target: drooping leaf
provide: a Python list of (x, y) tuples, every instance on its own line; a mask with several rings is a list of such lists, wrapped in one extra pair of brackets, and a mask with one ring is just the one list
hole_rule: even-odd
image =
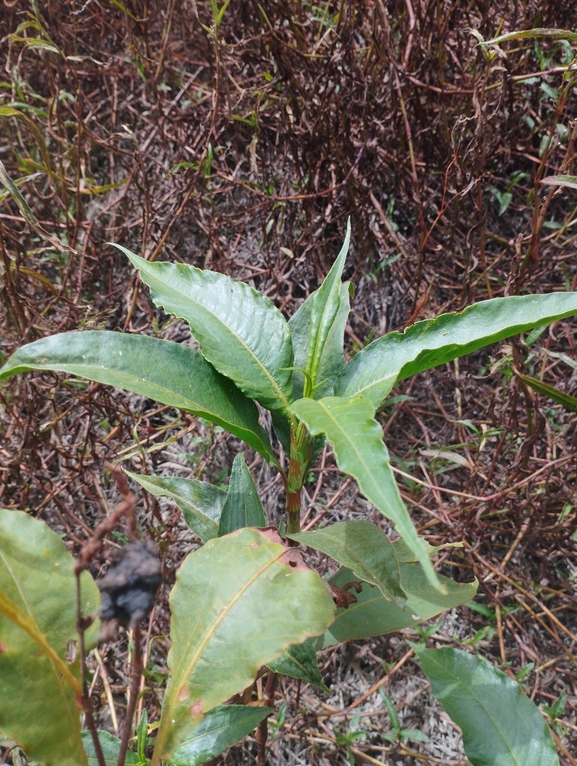
[(186, 523), (193, 532), (204, 542), (218, 535), (219, 522), (227, 494), (225, 490), (203, 481), (174, 477), (160, 477), (140, 475), (125, 470), (126, 474), (132, 478), (146, 490), (155, 496), (172, 498), (181, 510)]
[[(116, 766), (120, 749), (120, 739), (105, 731), (99, 731), (98, 734), (104, 757), (106, 766)], [(81, 735), (85, 751), (88, 758), (88, 766), (98, 766), (98, 761), (92, 738), (88, 731), (84, 731)], [(140, 762), (137, 753), (127, 749), (125, 763), (129, 766), (135, 766)]]
[(276, 673), (289, 676), (315, 686), (325, 693), (331, 692), (324, 683), (318, 666), (317, 655), (314, 645), (314, 639), (309, 639), (303, 643), (290, 646), (278, 659), (273, 662), (268, 664), (269, 669)]
[(208, 712), (206, 716), (190, 737), (187, 738), (168, 761), (168, 766), (199, 766), (217, 757), (230, 747), (240, 741), (257, 727), (259, 723), (271, 713), (270, 708), (239, 705), (221, 705)]
[(378, 407), (397, 381), (460, 357), (508, 337), (577, 313), (577, 292), (508, 297), (492, 299), (470, 306), (461, 312), (441, 315), (435, 319), (417, 322), (402, 333), (392, 332), (368, 345), (346, 365), (335, 392), (341, 396), (363, 395)]
[[(87, 763), (80, 735), (80, 679), (78, 665), (67, 661), (68, 643), (79, 639), (76, 629), (76, 579), (74, 573), (74, 562), (60, 538), (45, 523), (18, 511), (0, 509), (0, 731), (20, 744), (29, 758), (41, 761), (49, 766), (79, 766)], [(81, 577), (81, 597), (84, 616), (94, 615), (98, 610), (100, 601), (97, 586), (86, 571)], [(98, 631), (96, 623), (86, 636), (88, 646), (94, 645)]]
[(214, 370), (199, 353), (184, 345), (145, 336), (104, 331), (67, 332), (27, 344), (15, 352), (0, 370), (0, 379), (29, 370), (48, 370), (68, 373), (144, 395), (160, 402), (203, 417), (221, 426), (248, 444), (270, 461), (272, 453), (267, 434), (258, 422), (258, 412), (253, 402), (248, 399), (228, 380)]
[[(306, 370), (310, 383), (310, 394), (319, 393), (316, 389), (326, 379), (328, 384), (322, 386), (324, 395), (333, 394), (334, 379), (344, 366), (343, 345), (345, 327), (349, 311), (349, 298), (348, 285), (341, 284), (341, 277), (350, 243), (351, 228), (349, 219), (344, 243), (332, 267), (319, 289), (310, 294), (290, 320), (289, 325), (293, 343), (295, 368)], [(294, 399), (301, 398), (305, 386), (303, 373), (295, 370), (295, 384)], [(336, 323), (335, 332), (330, 333)]]
[(431, 650), (419, 645), (412, 645), (431, 684), (431, 690), (451, 718), (462, 730), (465, 753), (473, 766), (560, 766), (550, 732), (543, 716), (531, 700), (524, 696), (518, 683), (480, 657), (476, 657), (460, 650), (449, 648)]
[(272, 662), (291, 645), (323, 632), (334, 618), (334, 605), (325, 585), (317, 573), (307, 569), (297, 551), (285, 547), (276, 531), (245, 528), (226, 536), (210, 540), (200, 549), (188, 555), (180, 569), (170, 598), (172, 643), (168, 661), (171, 677), (166, 691), (152, 764), (157, 766), (160, 758), (168, 758), (202, 721), (206, 713), (252, 683), (260, 666)]
[(228, 491), (219, 521), (218, 536), (223, 536), (243, 527), (264, 527), (266, 523), (264, 511), (256, 486), (244, 459), (244, 453), (240, 452), (234, 459)]
[(384, 597), (396, 602), (402, 609), (407, 599), (400, 585), (400, 565), (395, 554), (395, 548), (384, 533), (375, 525), (365, 520), (355, 520), (335, 523), (322, 529), (286, 535), (291, 539), (295, 540), (326, 554), (345, 567), (351, 569), (357, 578), (378, 587)]
[[(477, 590), (478, 582), (459, 584), (439, 574), (439, 578), (446, 588), (446, 592), (442, 594), (432, 588), (420, 564), (408, 564), (402, 563), (400, 568), (401, 576), (401, 586), (407, 596), (407, 602), (404, 610), (383, 596), (379, 589), (364, 583), (361, 592), (351, 591), (357, 599), (357, 603), (338, 609), (335, 620), (315, 644), (317, 650), (350, 640), (358, 640), (397, 631), (412, 626), (462, 604), (473, 598)], [(341, 588), (356, 579), (350, 569), (342, 568), (328, 582)]]
[(433, 586), (442, 591), (439, 581), (422, 542), (418, 535), (400, 495), (390, 464), (388, 451), (382, 439), (382, 429), (373, 416), (374, 410), (369, 400), (359, 396), (354, 398), (328, 397), (321, 400), (302, 399), (292, 404), (292, 410), (306, 425), (312, 435), (324, 433), (333, 447), (338, 466), (344, 472), (354, 477), (364, 495), (388, 518), (395, 524), (396, 529), (420, 562)]
[(566, 409), (572, 412), (577, 411), (577, 398), (559, 390), (555, 387), (544, 383), (536, 378), (525, 375), (515, 370), (515, 375), (532, 389), (561, 405)]
[(139, 271), (141, 279), (151, 288), (153, 301), (166, 311), (188, 322), (204, 356), (219, 372), (232, 380), (249, 397), (255, 399), (268, 409), (286, 411), (292, 398), (292, 374), (289, 368), (293, 363), (292, 344), (287, 322), (270, 300), (245, 283), (235, 281), (226, 275), (198, 269), (189, 265), (164, 262), (151, 263), (118, 245)]

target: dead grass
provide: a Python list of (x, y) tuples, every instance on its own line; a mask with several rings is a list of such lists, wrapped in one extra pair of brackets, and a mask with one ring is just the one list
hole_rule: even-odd
[[(0, 205), (2, 356), (21, 344), (58, 331), (83, 327), (142, 330), (182, 341), (187, 330), (159, 315), (110, 241), (119, 242), (151, 259), (179, 260), (248, 280), (290, 314), (320, 282), (341, 242), (347, 216), (353, 219), (353, 245), (346, 273), (357, 289), (348, 334), (351, 351), (386, 331), (493, 296), (577, 288), (574, 224), (577, 204), (574, 190), (541, 184), (542, 177), (572, 173), (576, 134), (575, 45), (547, 39), (507, 42), (490, 58), (471, 31), (485, 39), (516, 29), (577, 26), (574, 2), (405, 0), (310, 3), (294, 0), (231, 3), (217, 32), (208, 2), (130, 0), (124, 11), (106, 0), (31, 4), (20, 0), (3, 5), (0, 157), (12, 179), (25, 179), (20, 188), (39, 224), (33, 229), (8, 197)], [(455, 578), (480, 577), (480, 601), (493, 612), (491, 620), (465, 608), (447, 616), (434, 637), (442, 644), (460, 645), (488, 625), (476, 648), (514, 673), (534, 661), (525, 683), (535, 702), (550, 704), (564, 690), (568, 697), (560, 748), (562, 764), (575, 764), (576, 728), (575, 524), (577, 417), (531, 392), (511, 372), (512, 364), (576, 396), (577, 374), (557, 353), (575, 358), (577, 332), (574, 320), (556, 324), (529, 347), (519, 339), (453, 363), (397, 388), (409, 398), (386, 407), (381, 416), (397, 467), (420, 481), (402, 489), (422, 530), (436, 543), (464, 538), (467, 547), (447, 554), (443, 566)], [(29, 508), (64, 534), (76, 551), (115, 498), (102, 469), (105, 460), (122, 460), (127, 467), (223, 480), (239, 445), (189, 417), (94, 384), (82, 385), (53, 376), (32, 374), (13, 381), (0, 392), (0, 502), (4, 507)], [(323, 671), (333, 687), (330, 700), (303, 688), (297, 713), (295, 685), (280, 686), (278, 700), (288, 706), (282, 736), (272, 744), (271, 764), (342, 763), (345, 751), (334, 738), (360, 709), (367, 736), (352, 745), (357, 763), (461, 763), (458, 739), (408, 659), (383, 682), (407, 726), (424, 727), (432, 743), (387, 744), (378, 733), (390, 728), (378, 694), (362, 698), (407, 652), (396, 636), (323, 653)], [(175, 509), (144, 497), (139, 520), (165, 547), (168, 591), (175, 567), (192, 542)], [(101, 649), (112, 695), (120, 717), (126, 683), (122, 642)], [(312, 518), (330, 504), (340, 486), (329, 455), (310, 490)], [(150, 648), (149, 713), (157, 710), (167, 647), (159, 640)], [(280, 487), (257, 459), (251, 466), (264, 491), (271, 518), (278, 512)], [(326, 513), (367, 513), (354, 487), (347, 487)], [(222, 763), (251, 763), (252, 744), (246, 743), (222, 758)], [(151, 631), (163, 635), (167, 612), (159, 606)], [(111, 726), (102, 676), (102, 721)]]

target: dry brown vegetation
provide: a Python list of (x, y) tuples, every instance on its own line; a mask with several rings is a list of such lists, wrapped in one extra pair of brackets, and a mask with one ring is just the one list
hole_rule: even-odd
[[(106, 243), (116, 241), (151, 259), (178, 260), (248, 280), (289, 314), (320, 283), (341, 243), (348, 215), (353, 223), (353, 243), (346, 273), (357, 289), (348, 331), (349, 353), (386, 331), (494, 296), (577, 288), (575, 190), (541, 183), (544, 177), (573, 173), (577, 111), (575, 41), (522, 39), (487, 48), (477, 43), (509, 31), (539, 27), (575, 29), (577, 12), (571, 0), (318, 0), (249, 0), (230, 4), (217, 28), (209, 1), (81, 0), (76, 2), (5, 0), (0, 7), (2, 73), (0, 87), (0, 158), (38, 220), (34, 227), (4, 192), (0, 209), (1, 358), (31, 340), (63, 330), (91, 327), (153, 333), (176, 340), (188, 339), (187, 329), (156, 311), (122, 255)], [(530, 346), (522, 338), (471, 356), (398, 387), (380, 416), (398, 468), (416, 480), (399, 478), (415, 519), (433, 543), (465, 539), (465, 548), (447, 553), (443, 566), (456, 578), (481, 580), (478, 600), (491, 616), (462, 608), (447, 616), (434, 635), (440, 645), (459, 645), (473, 638), (477, 649), (514, 675), (524, 668), (527, 693), (538, 703), (550, 705), (564, 692), (568, 700), (556, 736), (562, 764), (575, 764), (577, 692), (575, 586), (577, 415), (526, 388), (514, 368), (576, 396), (577, 322), (569, 319), (550, 328)], [(128, 468), (224, 481), (239, 444), (194, 419), (134, 396), (45, 374), (29, 374), (0, 389), (0, 505), (27, 510), (50, 523), (76, 552), (117, 499), (103, 463), (120, 461)], [(429, 694), (398, 636), (325, 651), (320, 660), (331, 697), (287, 683), (276, 692), (287, 713), (271, 748), (271, 764), (342, 763), (347, 749), (335, 741), (360, 709), (355, 727), (367, 731), (348, 754), (362, 764), (464, 763), (456, 733)], [(148, 630), (145, 707), (154, 718), (165, 671), (166, 642), (149, 640), (167, 629), (166, 597), (177, 563), (194, 542), (174, 508), (144, 497), (139, 515), (142, 528), (163, 547), (166, 585)], [(126, 685), (126, 641), (105, 643), (94, 666), (95, 703), (101, 724), (113, 731), (110, 703), (122, 719)], [(352, 483), (340, 484), (328, 453), (309, 487), (310, 519), (324, 509), (336, 519), (367, 512)], [(390, 725), (374, 686), (378, 682), (393, 696), (405, 727), (423, 727), (431, 742), (390, 744), (379, 737)], [(273, 518), (280, 490), (258, 458), (251, 464)], [(223, 764), (253, 762), (250, 741), (220, 759)]]

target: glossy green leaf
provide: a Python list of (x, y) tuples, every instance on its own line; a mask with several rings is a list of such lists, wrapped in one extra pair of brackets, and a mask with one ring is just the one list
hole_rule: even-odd
[[(346, 608), (338, 608), (335, 620), (325, 633), (315, 644), (317, 650), (350, 640), (357, 640), (389, 633), (413, 626), (466, 602), (473, 598), (477, 590), (478, 582), (459, 584), (439, 574), (439, 578), (447, 591), (443, 594), (432, 588), (420, 564), (404, 564), (400, 566), (401, 576), (401, 586), (407, 596), (407, 602), (404, 610), (383, 596), (379, 589), (367, 584), (363, 584), (361, 593), (351, 590), (357, 601)], [(356, 580), (351, 570), (341, 569), (330, 579), (330, 583), (339, 587)]]
[(471, 306), (459, 313), (444, 314), (433, 320), (421, 321), (406, 329), (403, 333), (393, 332), (371, 343), (356, 355), (345, 367), (336, 390), (341, 397), (362, 394), (378, 407), (397, 381), (460, 357), (508, 337), (577, 313), (577, 293), (558, 293), (542, 295), (515, 296), (488, 300)]
[(318, 666), (317, 655), (314, 645), (314, 639), (309, 639), (303, 643), (290, 646), (278, 659), (273, 662), (268, 664), (269, 669), (276, 673), (289, 676), (296, 679), (301, 680), (318, 688), (328, 694), (330, 691), (324, 683)]
[(125, 473), (133, 479), (147, 491), (156, 496), (163, 497), (169, 497), (174, 500), (183, 513), (184, 520), (190, 529), (204, 542), (218, 535), (219, 522), (221, 514), (227, 495), (226, 491), (206, 482), (176, 477), (159, 477), (135, 474), (125, 469)]
[(448, 648), (432, 650), (419, 645), (413, 645), (424, 672), (430, 680), (432, 693), (438, 699), (449, 716), (462, 730), (465, 753), (473, 766), (560, 766), (552, 738), (545, 720), (537, 707), (522, 692), (518, 683), (483, 659), (459, 650)]
[[(105, 731), (99, 731), (98, 734), (104, 757), (106, 766), (116, 766), (120, 749), (120, 739)], [(86, 754), (88, 758), (88, 766), (98, 766), (98, 761), (91, 735), (88, 731), (84, 731), (81, 736)], [(131, 750), (127, 750), (125, 762), (128, 766), (136, 766), (139, 762), (138, 755)]]
[(193, 413), (221, 426), (251, 446), (269, 461), (272, 454), (267, 434), (258, 423), (258, 412), (253, 402), (248, 399), (228, 380), (215, 371), (200, 354), (187, 346), (146, 336), (103, 331), (86, 331), (65, 333), (45, 338), (24, 346), (15, 352), (0, 370), (0, 379), (29, 370), (48, 370), (68, 373), (144, 395), (159, 402)]
[(247, 687), (254, 681), (259, 667), (275, 660), (291, 645), (322, 633), (334, 618), (334, 604), (325, 585), (318, 574), (305, 566), (298, 551), (286, 547), (276, 531), (245, 528), (226, 536), (213, 539), (187, 557), (178, 571), (177, 580), (170, 597), (172, 643), (168, 659), (171, 676), (167, 687), (152, 764), (157, 766), (160, 758), (168, 758), (202, 721), (207, 712)]
[(150, 287), (153, 301), (167, 312), (188, 322), (204, 356), (219, 372), (231, 379), (249, 397), (255, 399), (268, 409), (286, 411), (292, 398), (292, 374), (290, 368), (293, 363), (292, 345), (287, 322), (270, 300), (244, 282), (238, 282), (223, 274), (198, 269), (188, 265), (165, 262), (151, 263), (117, 245), (129, 258), (138, 271), (142, 280)]
[(561, 405), (569, 411), (573, 412), (577, 411), (577, 398), (565, 393), (554, 387), (544, 383), (536, 378), (525, 375), (515, 370), (515, 375), (527, 385), (534, 390), (546, 397)]
[(398, 532), (419, 560), (433, 585), (442, 590), (424, 546), (418, 535), (400, 495), (390, 464), (388, 451), (382, 439), (382, 429), (373, 416), (374, 410), (369, 400), (360, 396), (352, 398), (328, 397), (321, 400), (301, 399), (293, 404), (292, 410), (306, 425), (312, 435), (324, 433), (333, 447), (338, 466), (344, 472), (354, 477), (364, 495), (388, 518), (394, 523)]
[(218, 537), (228, 534), (244, 527), (264, 527), (266, 523), (264, 511), (256, 486), (244, 459), (244, 453), (240, 452), (234, 459), (228, 491), (219, 522)]
[[(319, 289), (310, 294), (290, 320), (289, 325), (293, 343), (295, 368), (306, 370), (310, 387), (307, 392), (319, 395), (321, 390), (316, 388), (321, 384), (323, 395), (332, 394), (336, 376), (340, 373), (344, 366), (343, 345), (345, 327), (349, 311), (349, 298), (348, 285), (341, 284), (341, 277), (350, 243), (351, 229), (349, 219), (345, 240), (338, 256)], [(295, 369), (295, 399), (302, 397), (305, 386), (303, 373)], [(335, 331), (330, 333), (336, 323)], [(328, 385), (322, 384), (325, 379)]]
[(199, 766), (217, 757), (230, 747), (240, 741), (257, 727), (259, 723), (271, 713), (270, 708), (239, 705), (221, 705), (209, 711), (202, 722), (177, 750), (168, 762), (168, 766)]
[(397, 603), (402, 608), (407, 600), (400, 584), (400, 565), (395, 554), (395, 548), (384, 533), (375, 525), (365, 520), (341, 521), (318, 530), (286, 535), (290, 538), (328, 555), (343, 566), (351, 569), (357, 578), (378, 587), (385, 597)]
[[(44, 523), (18, 511), (0, 509), (0, 731), (20, 744), (29, 758), (41, 761), (49, 766), (79, 766), (87, 763), (80, 735), (80, 678), (77, 664), (66, 661), (70, 641), (78, 641), (76, 627), (76, 583), (73, 560), (59, 536)], [(96, 615), (100, 602), (98, 590), (90, 575), (84, 572), (81, 592), (83, 615)], [(98, 629), (97, 623), (86, 635), (88, 646), (95, 645)]]

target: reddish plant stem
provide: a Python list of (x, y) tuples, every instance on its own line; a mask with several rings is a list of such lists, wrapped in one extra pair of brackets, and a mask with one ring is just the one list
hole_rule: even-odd
[(139, 690), (141, 674), (143, 669), (140, 626), (138, 623), (133, 626), (133, 639), (134, 643), (131, 682), (128, 702), (117, 763), (117, 766), (124, 766), (128, 745), (132, 732), (132, 724)]
[(93, 742), (96, 758), (98, 762), (98, 766), (106, 766), (105, 758), (102, 749), (92, 711), (91, 701), (86, 676), (86, 663), (85, 634), (86, 622), (82, 614), (81, 587), (81, 570), (77, 569), (75, 573), (76, 579), (76, 624), (79, 637), (80, 669), (82, 677), (82, 705), (85, 715), (85, 720)]
[[(268, 719), (264, 718), (260, 723), (257, 730), (256, 738), (258, 745), (257, 766), (266, 766), (266, 746), (268, 735)], [(277, 680), (277, 674), (271, 671), (267, 675), (267, 681), (263, 695), (263, 702), (268, 707), (272, 707), (274, 703), (274, 697)]]

